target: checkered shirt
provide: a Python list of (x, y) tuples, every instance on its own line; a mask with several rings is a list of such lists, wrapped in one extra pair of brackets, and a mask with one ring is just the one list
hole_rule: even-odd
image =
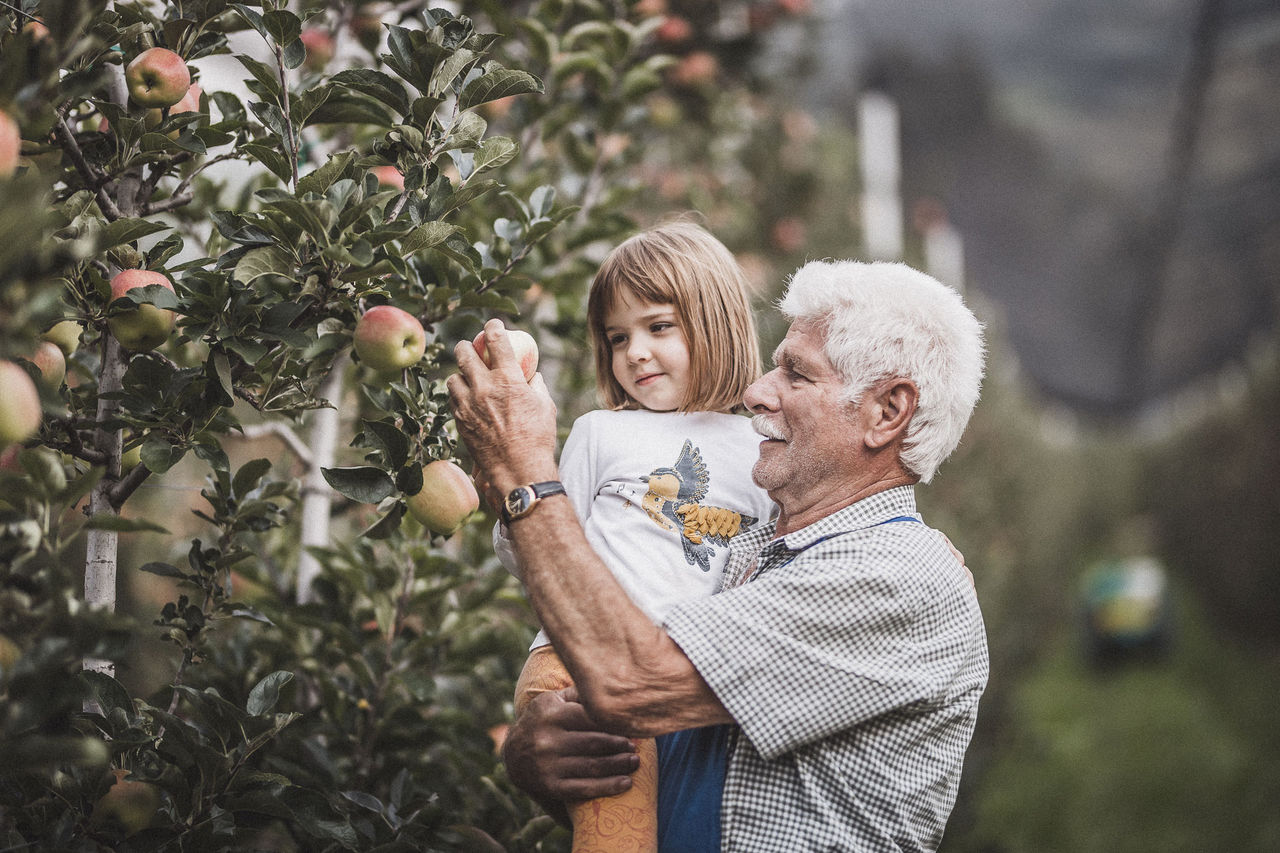
[(963, 758), (975, 725), (978, 702), (989, 674), (985, 630), (972, 584), (939, 533), (921, 523), (888, 520), (903, 516), (917, 517), (912, 487), (898, 487), (867, 498), (775, 541), (773, 524), (736, 538), (720, 593), (680, 605), (667, 616), (665, 626), (736, 721), (721, 808), (722, 851), (931, 851), (937, 848), (955, 799)]

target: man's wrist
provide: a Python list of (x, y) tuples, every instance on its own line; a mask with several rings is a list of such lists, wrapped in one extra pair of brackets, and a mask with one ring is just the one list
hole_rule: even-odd
[(515, 521), (528, 515), (546, 498), (565, 494), (564, 486), (557, 480), (546, 480), (518, 486), (508, 492), (500, 508), (502, 521), (509, 526)]

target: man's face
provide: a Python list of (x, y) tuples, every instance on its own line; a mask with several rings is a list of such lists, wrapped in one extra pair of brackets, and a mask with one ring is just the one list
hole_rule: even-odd
[(777, 501), (785, 513), (813, 504), (847, 485), (851, 472), (856, 471), (860, 448), (859, 411), (841, 398), (844, 383), (824, 352), (824, 333), (815, 323), (794, 323), (774, 354), (775, 367), (746, 389), (743, 400), (754, 416), (753, 423), (765, 439), (760, 446), (760, 457), (753, 469), (753, 479)]

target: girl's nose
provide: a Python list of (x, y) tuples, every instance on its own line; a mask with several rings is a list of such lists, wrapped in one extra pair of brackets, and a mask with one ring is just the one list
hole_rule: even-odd
[(645, 342), (632, 338), (628, 345), (627, 354), (628, 361), (634, 363), (639, 363), (649, 360), (650, 356), (650, 351)]

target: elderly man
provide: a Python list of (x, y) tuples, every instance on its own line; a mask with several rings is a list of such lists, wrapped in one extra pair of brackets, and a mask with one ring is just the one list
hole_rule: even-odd
[(555, 408), (540, 379), (526, 385), (498, 322), (487, 324), (496, 365), (488, 371), (468, 343), (456, 348), (461, 373), (448, 380), (459, 429), (494, 496), (521, 510), (510, 528), (533, 606), (573, 677), (577, 692), (542, 696), (516, 726), (506, 756), (514, 777), (539, 796), (598, 796), (623, 787), (616, 776), (633, 765), (620, 751), (623, 736), (679, 734), (661, 741), (660, 820), (663, 850), (934, 850), (954, 801), (988, 668), (984, 628), (973, 587), (942, 535), (924, 525), (916, 511), (912, 486), (929, 480), (958, 443), (976, 402), (983, 370), (982, 328), (954, 291), (899, 263), (813, 262), (796, 271), (779, 306), (792, 324), (774, 355), (775, 368), (749, 387), (743, 398), (763, 439), (752, 476), (780, 506), (776, 521), (736, 538), (722, 587), (715, 595), (678, 606), (657, 626), (635, 607), (587, 544), (570, 503), (562, 496), (537, 497), (531, 485), (555, 481)]

